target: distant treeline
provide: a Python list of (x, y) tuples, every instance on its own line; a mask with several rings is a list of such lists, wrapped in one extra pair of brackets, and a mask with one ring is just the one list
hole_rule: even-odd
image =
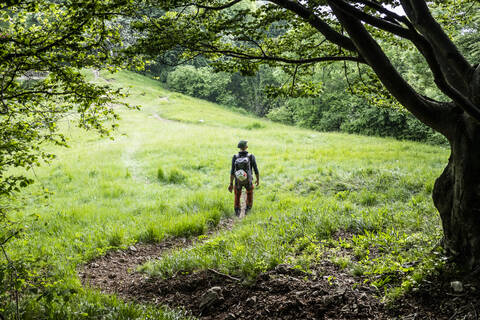
[(274, 121), (286, 124), (296, 125), (320, 131), (335, 131), (418, 141), (439, 144), (447, 143), (442, 136), (427, 127), (406, 111), (391, 107), (378, 107), (368, 103), (364, 98), (351, 94), (347, 84), (339, 72), (330, 72), (321, 76), (329, 79), (321, 79), (326, 84), (323, 92), (318, 97), (300, 98), (273, 98), (268, 96), (265, 87), (270, 86), (282, 86), (285, 81), (286, 75), (280, 70), (263, 66), (256, 76), (242, 76), (238, 73), (214, 72), (213, 68), (197, 61), (195, 64), (170, 67), (160, 64), (151, 65), (148, 69), (148, 73), (164, 83), (168, 89), (231, 107), (238, 107), (260, 116), (264, 116)]

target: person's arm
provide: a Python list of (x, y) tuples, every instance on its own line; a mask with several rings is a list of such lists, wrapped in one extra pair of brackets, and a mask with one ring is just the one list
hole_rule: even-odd
[(235, 154), (232, 159), (231, 169), (230, 176), (230, 181), (228, 189), (229, 192), (232, 192), (233, 188), (233, 181), (235, 176), (234, 175), (234, 168), (235, 158)]
[(232, 193), (233, 187), (233, 185), (234, 175), (231, 174), (230, 177), (230, 181), (228, 189), (230, 193), (231, 191)]
[(255, 185), (258, 186), (259, 184), (259, 178), (260, 180), (259, 172), (256, 161), (255, 157), (252, 153), (251, 155), (251, 159), (252, 167), (256, 177)]

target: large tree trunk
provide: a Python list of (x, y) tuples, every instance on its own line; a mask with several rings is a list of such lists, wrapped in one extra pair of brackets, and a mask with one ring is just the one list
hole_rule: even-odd
[(480, 267), (480, 124), (468, 116), (462, 115), (458, 119), (454, 134), (450, 139), (451, 149), (451, 155), (447, 166), (442, 174), (436, 181), (433, 192), (433, 200), (441, 216), (444, 233), (444, 246), (448, 253), (453, 254), (457, 262), (468, 270)]

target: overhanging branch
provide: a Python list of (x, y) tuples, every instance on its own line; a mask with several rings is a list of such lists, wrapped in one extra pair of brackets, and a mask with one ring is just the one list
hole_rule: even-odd
[(446, 113), (449, 109), (440, 107), (439, 105), (425, 99), (420, 95), (405, 81), (392, 64), (379, 45), (362, 24), (360, 20), (353, 17), (347, 14), (337, 5), (336, 0), (327, 0), (337, 18), (345, 28), (360, 53), (377, 75), (382, 83), (387, 89), (396, 99), (419, 119), (426, 124), (447, 136), (451, 135), (446, 128), (445, 123)]
[(296, 14), (325, 36), (327, 40), (335, 44), (348, 51), (357, 52), (357, 50), (351, 39), (343, 35), (335, 30), (311, 11), (299, 3), (297, 2), (286, 0), (271, 0), (269, 1), (279, 6)]
[(361, 10), (358, 9), (342, 0), (332, 0), (332, 3), (336, 3), (337, 7), (347, 14), (368, 24), (375, 27), (406, 39), (412, 40), (413, 36), (410, 30), (402, 27), (387, 20), (370, 15)]
[(225, 50), (217, 48), (207, 44), (202, 45), (208, 49), (202, 50), (203, 49), (198, 50), (204, 53), (211, 54), (215, 53), (219, 53), (223, 55), (235, 58), (246, 60), (271, 61), (281, 62), (287, 64), (292, 64), (296, 65), (317, 63), (321, 62), (332, 61), (350, 61), (362, 63), (366, 63), (363, 58), (354, 56), (329, 56), (317, 57), (302, 59), (292, 59), (283, 57), (264, 55), (256, 55), (238, 51), (232, 50)]
[(480, 109), (476, 106), (466, 97), (454, 87), (449, 84), (442, 70), (434, 49), (428, 41), (419, 34), (418, 37), (412, 41), (419, 50), (422, 55), (424, 56), (427, 63), (434, 76), (434, 82), (441, 91), (450, 98), (461, 108), (471, 116), (478, 121), (480, 121)]
[(409, 23), (408, 19), (404, 16), (401, 16), (392, 11), (389, 10), (378, 3), (370, 0), (357, 0), (357, 2), (364, 4), (364, 5), (373, 9), (380, 13), (385, 15), (391, 22), (396, 23), (398, 22)]
[(226, 9), (242, 1), (243, 0), (234, 0), (222, 5), (218, 6), (214, 6), (204, 5), (197, 3), (190, 3), (186, 5), (186, 7), (191, 6), (195, 6), (202, 9), (211, 10), (221, 10)]
[(434, 54), (438, 61), (444, 66), (441, 70), (449, 84), (464, 95), (468, 94), (468, 75), (473, 74), (473, 68), (468, 62), (431, 14), (429, 8), (424, 0), (401, 0), (402, 6), (415, 27), (428, 41), (434, 49)]

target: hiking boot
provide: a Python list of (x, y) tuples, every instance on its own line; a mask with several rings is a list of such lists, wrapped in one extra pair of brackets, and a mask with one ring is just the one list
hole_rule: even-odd
[(241, 212), (240, 208), (235, 208), (234, 211), (235, 209), (235, 214), (238, 218), (240, 216), (240, 212)]
[(245, 215), (246, 215), (250, 212), (252, 208), (248, 206), (247, 206), (245, 210)]

